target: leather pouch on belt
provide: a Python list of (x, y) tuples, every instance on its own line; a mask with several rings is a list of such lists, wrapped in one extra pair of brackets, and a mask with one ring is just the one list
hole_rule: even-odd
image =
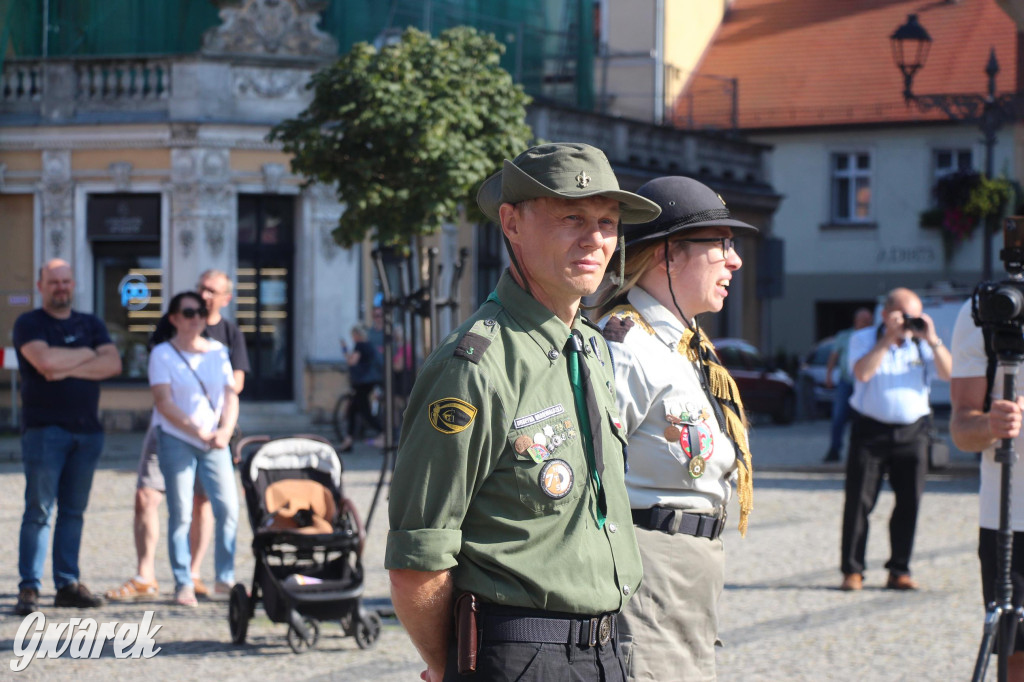
[(477, 665), (477, 658), (479, 639), (478, 618), (477, 620), (478, 607), (475, 595), (467, 592), (460, 595), (455, 601), (455, 631), (457, 643), (457, 658), (459, 674), (466, 674), (475, 673)]

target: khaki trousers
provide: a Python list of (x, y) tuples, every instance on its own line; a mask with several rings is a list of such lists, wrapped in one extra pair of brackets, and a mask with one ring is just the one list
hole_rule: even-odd
[(659, 681), (657, 682), (715, 680), (715, 648), (718, 630), (717, 604), (724, 585), (724, 551), (721, 539), (712, 540), (681, 534), (673, 535), (637, 527), (636, 534), (643, 564), (644, 576), (640, 589), (627, 603), (619, 618), (619, 635), (629, 681)]

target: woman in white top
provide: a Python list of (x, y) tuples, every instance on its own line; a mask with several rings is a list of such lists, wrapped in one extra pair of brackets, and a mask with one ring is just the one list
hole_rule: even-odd
[(189, 529), (191, 522), (194, 483), (197, 475), (211, 502), (216, 523), (215, 542), (216, 592), (227, 593), (234, 580), (234, 556), (238, 516), (238, 496), (231, 455), (228, 446), (238, 416), (238, 400), (227, 350), (220, 342), (202, 337), (207, 313), (203, 299), (195, 291), (176, 294), (168, 307), (169, 319), (176, 332), (171, 339), (154, 347), (149, 358), (149, 380), (154, 399), (153, 426), (159, 429), (158, 460), (165, 482), (169, 515), (168, 542), (170, 561), (176, 586), (175, 601), (183, 606), (196, 606), (196, 599), (190, 569)]

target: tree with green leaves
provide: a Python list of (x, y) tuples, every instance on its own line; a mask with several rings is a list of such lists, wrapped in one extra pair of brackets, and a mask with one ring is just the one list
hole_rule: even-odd
[(434, 37), (410, 27), (399, 41), (379, 50), (366, 43), (356, 44), (346, 56), (312, 76), (313, 101), (305, 111), (273, 128), (268, 139), (282, 143), (283, 149), (293, 155), (292, 170), (312, 180), (337, 186), (337, 197), (346, 207), (333, 234), (338, 244), (349, 247), (371, 236), (384, 245), (406, 245), (414, 236), (434, 233), (444, 223), (458, 220), (460, 204), (475, 211), (473, 193), (486, 177), (499, 168), (503, 158), (513, 158), (530, 144), (532, 133), (524, 118), (529, 98), (498, 63), (504, 48), (494, 37), (469, 27), (454, 27)]

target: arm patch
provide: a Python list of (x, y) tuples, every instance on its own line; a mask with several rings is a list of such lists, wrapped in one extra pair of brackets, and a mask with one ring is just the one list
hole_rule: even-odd
[(635, 324), (633, 320), (629, 318), (624, 318), (612, 317), (608, 319), (603, 331), (603, 337), (608, 341), (621, 343), (629, 331)]
[(458, 343), (453, 354), (454, 357), (460, 357), (470, 361), (478, 365), (484, 353), (491, 343), (491, 339), (485, 337), (470, 331), (463, 336)]

